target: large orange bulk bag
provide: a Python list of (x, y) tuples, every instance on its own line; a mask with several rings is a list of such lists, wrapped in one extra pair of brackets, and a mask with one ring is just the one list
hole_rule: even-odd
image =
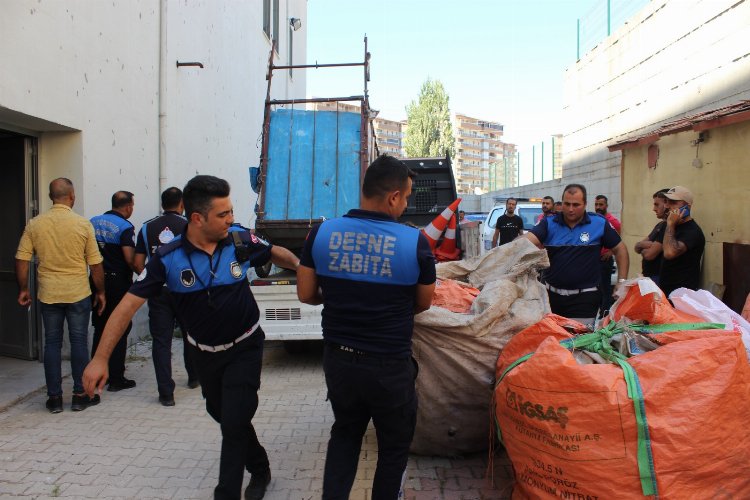
[[(584, 499), (657, 497), (668, 499), (705, 498), (750, 498), (750, 368), (740, 336), (736, 333), (713, 331), (707, 337), (673, 342), (646, 353), (611, 364), (578, 364), (568, 346), (574, 339), (550, 316), (514, 336), (498, 358), (494, 405), (497, 431), (511, 459), (516, 475), (514, 498), (561, 498)], [(550, 334), (540, 340), (543, 329)]]

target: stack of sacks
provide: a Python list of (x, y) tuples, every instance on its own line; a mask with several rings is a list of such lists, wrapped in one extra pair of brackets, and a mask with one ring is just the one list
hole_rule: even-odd
[[(496, 430), (511, 459), (516, 475), (514, 498), (640, 498), (652, 496), (666, 498), (746, 498), (750, 490), (750, 426), (746, 425), (750, 407), (750, 365), (739, 333), (722, 329), (725, 325), (706, 323), (701, 318), (673, 309), (662, 293), (642, 292), (636, 282), (613, 308), (612, 321), (598, 332), (575, 336), (562, 326), (570, 321), (552, 314), (513, 337), (498, 358), (494, 405)], [(634, 338), (643, 332), (655, 350), (633, 355), (613, 348), (615, 339)], [(579, 360), (582, 350), (605, 364), (582, 364)]]
[(489, 445), (491, 405), (495, 363), (499, 352), (513, 335), (539, 320), (549, 309), (546, 290), (537, 279), (539, 270), (549, 266), (546, 251), (538, 249), (526, 239), (520, 239), (474, 259), (443, 263), (436, 266), (440, 280), (459, 280), (481, 291), (466, 312), (457, 312), (435, 306), (415, 317), (413, 352), (420, 369), (416, 384), (419, 401), (416, 430), (410, 451), (418, 454), (452, 456), (485, 450)]

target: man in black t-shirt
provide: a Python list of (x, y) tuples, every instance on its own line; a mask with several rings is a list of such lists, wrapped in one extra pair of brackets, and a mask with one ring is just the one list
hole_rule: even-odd
[(506, 202), (506, 210), (504, 215), (500, 216), (497, 220), (492, 241), (492, 248), (499, 245), (503, 245), (512, 241), (517, 237), (523, 234), (523, 221), (520, 216), (514, 214), (516, 208), (517, 202), (514, 198), (509, 198)]
[(666, 203), (667, 199), (665, 193), (670, 189), (664, 188), (653, 194), (653, 205), (652, 209), (659, 221), (646, 238), (636, 243), (634, 248), (636, 253), (642, 255), (642, 275), (651, 279), (658, 285), (662, 261), (662, 245), (664, 233), (666, 226), (666, 219), (668, 210)]
[(701, 263), (705, 245), (705, 238), (701, 229), (691, 217), (690, 212), (693, 202), (693, 195), (686, 187), (676, 186), (664, 193), (667, 199), (668, 213), (663, 241), (663, 261), (658, 285), (667, 296), (674, 290), (681, 287), (697, 290), (700, 285)]

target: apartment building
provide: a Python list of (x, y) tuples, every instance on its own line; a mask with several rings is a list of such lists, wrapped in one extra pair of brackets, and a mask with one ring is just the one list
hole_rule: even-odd
[(505, 143), (501, 140), (503, 135), (503, 124), (484, 120), (456, 113), (453, 117), (453, 131), (456, 143), (456, 153), (453, 163), (457, 189), (460, 193), (482, 194), (492, 190), (501, 189), (507, 186), (517, 185), (516, 151), (515, 145)]

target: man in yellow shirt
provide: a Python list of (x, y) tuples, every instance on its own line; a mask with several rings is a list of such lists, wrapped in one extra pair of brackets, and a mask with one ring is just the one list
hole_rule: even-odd
[(96, 290), (93, 304), (100, 315), (105, 306), (103, 260), (97, 245), (92, 225), (88, 220), (72, 211), (75, 200), (73, 183), (67, 178), (57, 178), (50, 183), (49, 196), (53, 203), (51, 210), (32, 219), (25, 228), (16, 253), (16, 275), (19, 288), (18, 303), (27, 308), (32, 300), (28, 287), (30, 261), (35, 253), (38, 259), (38, 298), (40, 302), (45, 335), (44, 364), (48, 396), (46, 406), (51, 413), (59, 413), (63, 410), (62, 391), (61, 349), (63, 340), (63, 322), (67, 319), (71, 348), (71, 366), (74, 385), (71, 409), (76, 412), (99, 403), (99, 395), (90, 398), (83, 392), (82, 373), (89, 360), (87, 343), (89, 322), (92, 304), (88, 273), (89, 268)]

